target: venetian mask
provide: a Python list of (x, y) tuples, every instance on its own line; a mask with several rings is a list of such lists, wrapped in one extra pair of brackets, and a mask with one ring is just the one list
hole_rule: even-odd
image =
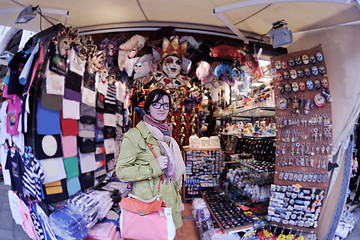
[(170, 78), (172, 79), (177, 77), (180, 74), (181, 66), (182, 63), (180, 58), (176, 56), (167, 56), (163, 61), (162, 65), (162, 69), (165, 74)]
[(303, 63), (305, 64), (309, 64), (309, 59), (308, 55), (303, 55), (302, 58)]
[(294, 67), (295, 66), (295, 62), (294, 58), (289, 58), (288, 62), (291, 67)]
[(60, 56), (65, 56), (70, 48), (71, 44), (71, 40), (69, 38), (65, 37), (63, 37), (59, 42), (59, 43), (58, 47)]
[(294, 92), (298, 92), (299, 88), (299, 86), (297, 82), (293, 82), (292, 85), (292, 91)]
[(326, 73), (326, 71), (325, 66), (319, 66), (319, 73), (323, 75), (327, 74)]
[(310, 68), (305, 68), (304, 71), (305, 76), (310, 77), (311, 76), (311, 72)]
[(297, 72), (298, 77), (303, 78), (304, 76), (304, 71), (302, 69), (298, 69)]
[(290, 93), (292, 90), (292, 88), (290, 84), (285, 84), (285, 89), (287, 93)]
[(301, 81), (299, 84), (299, 87), (301, 91), (305, 91), (306, 87), (306, 86), (305, 82)]
[(288, 71), (284, 71), (283, 73), (283, 77), (286, 81), (287, 80), (291, 77), (290, 76)]
[(320, 80), (316, 79), (315, 81), (314, 79), (314, 85), (316, 89), (320, 89), (321, 88), (321, 84)]
[(287, 62), (286, 61), (282, 61), (281, 64), (281, 68), (283, 69), (287, 69)]
[(316, 63), (316, 59), (315, 55), (310, 55), (309, 60), (312, 64), (315, 64)]
[(317, 76), (319, 72), (317, 67), (315, 66), (312, 67), (312, 72), (314, 76)]
[(328, 80), (325, 78), (321, 80), (322, 87), (327, 88), (328, 86)]
[(296, 70), (292, 69), (290, 72), (290, 74), (291, 78), (295, 80), (297, 78), (297, 74)]
[(312, 90), (313, 88), (313, 81), (311, 80), (307, 80), (306, 85), (309, 90)]
[(299, 56), (297, 57), (295, 57), (295, 61), (297, 65), (301, 65), (302, 63), (301, 57)]
[(275, 63), (275, 68), (277, 69), (281, 69), (281, 61), (279, 60), (278, 59)]
[(321, 52), (317, 52), (316, 55), (317, 62), (318, 61), (320, 62), (323, 61), (323, 56)]

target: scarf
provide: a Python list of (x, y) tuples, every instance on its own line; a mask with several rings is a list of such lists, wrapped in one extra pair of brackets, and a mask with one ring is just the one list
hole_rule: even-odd
[[(176, 181), (181, 181), (182, 177), (185, 172), (185, 166), (180, 149), (175, 139), (170, 136), (163, 133), (158, 127), (154, 126), (146, 121), (145, 116), (144, 117), (144, 123), (147, 128), (152, 135), (159, 143), (160, 149), (162, 154), (167, 156), (169, 160), (168, 167), (163, 170), (165, 175), (169, 178), (174, 177)], [(170, 131), (172, 129), (170, 124)]]

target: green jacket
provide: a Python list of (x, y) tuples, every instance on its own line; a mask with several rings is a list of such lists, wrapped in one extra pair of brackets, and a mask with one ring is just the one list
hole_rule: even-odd
[[(145, 200), (150, 199), (157, 195), (157, 187), (159, 182), (159, 178), (163, 173), (158, 164), (154, 155), (146, 143), (144, 138), (146, 138), (148, 143), (152, 145), (158, 156), (161, 156), (160, 148), (157, 140), (152, 136), (147, 128), (142, 121), (135, 127), (125, 133), (121, 146), (121, 149), (116, 166), (116, 173), (119, 179), (123, 181), (133, 181), (133, 188), (132, 193), (137, 196)], [(160, 189), (161, 196), (160, 199), (165, 201), (167, 206), (171, 206), (174, 223), (176, 228), (179, 228), (182, 224), (180, 205), (181, 203), (181, 197), (175, 181), (172, 179), (167, 184), (166, 181), (162, 181)]]

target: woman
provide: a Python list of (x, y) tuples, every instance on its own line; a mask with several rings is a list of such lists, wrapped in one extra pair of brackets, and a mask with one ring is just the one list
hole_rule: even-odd
[[(157, 89), (150, 92), (146, 98), (144, 106), (145, 114), (143, 120), (137, 124), (136, 128), (132, 128), (125, 134), (122, 142), (121, 149), (118, 159), (116, 169), (117, 176), (124, 181), (132, 181), (134, 186), (131, 193), (145, 200), (151, 199), (158, 194), (158, 189), (159, 177), (162, 176), (160, 191), (160, 199), (165, 201), (167, 205), (172, 207), (172, 214), (176, 229), (182, 226), (181, 212), (182, 204), (179, 192), (182, 181), (182, 177), (185, 171), (185, 167), (179, 146), (172, 137), (172, 126), (166, 121), (171, 105), (171, 99), (168, 93), (161, 89)], [(158, 157), (156, 158), (147, 143), (151, 144)]]

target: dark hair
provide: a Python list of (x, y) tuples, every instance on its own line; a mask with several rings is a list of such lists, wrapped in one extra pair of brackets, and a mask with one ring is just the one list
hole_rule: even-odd
[(147, 96), (144, 105), (144, 109), (145, 113), (149, 114), (149, 109), (150, 105), (154, 102), (158, 102), (164, 96), (168, 96), (170, 103), (170, 110), (171, 108), (171, 98), (170, 96), (165, 90), (161, 89), (154, 89), (156, 90), (152, 90)]

